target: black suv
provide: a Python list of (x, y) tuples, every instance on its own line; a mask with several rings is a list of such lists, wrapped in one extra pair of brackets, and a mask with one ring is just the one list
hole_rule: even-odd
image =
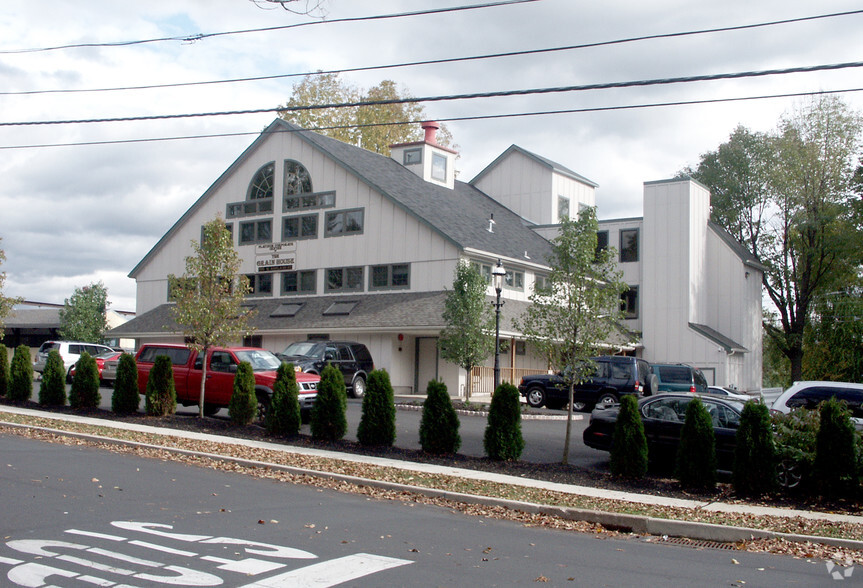
[(293, 363), (295, 367), (304, 372), (320, 375), (325, 365), (329, 363), (340, 370), (344, 377), (346, 388), (352, 397), (361, 398), (364, 394), (368, 375), (374, 368), (373, 359), (366, 346), (360, 343), (341, 341), (302, 341), (292, 343), (281, 353), (275, 354), (284, 362)]
[[(620, 395), (631, 394), (649, 396), (655, 391), (656, 376), (651, 373), (650, 365), (643, 359), (626, 356), (601, 356), (592, 359), (596, 364), (596, 372), (591, 378), (574, 387), (573, 410), (590, 411), (596, 406), (607, 406), (619, 402)], [(568, 389), (562, 377), (558, 374), (524, 375), (518, 387), (521, 395), (525, 397), (528, 405), (535, 408), (543, 406), (553, 409), (558, 409), (566, 406), (568, 399)]]

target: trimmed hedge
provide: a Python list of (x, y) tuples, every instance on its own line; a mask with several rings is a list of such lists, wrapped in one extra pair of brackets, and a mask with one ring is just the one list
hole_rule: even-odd
[(696, 396), (688, 404), (677, 455), (676, 470), (677, 477), (683, 488), (710, 490), (716, 487), (716, 465), (715, 438), (711, 418), (700, 398)]
[(116, 378), (114, 382), (114, 388), (112, 396), (112, 411), (118, 414), (133, 414), (137, 412), (140, 404), (140, 398), (138, 384), (137, 365), (134, 356), (124, 352), (119, 358)]
[(621, 397), (619, 413), (613, 433), (613, 440), (610, 452), (610, 469), (612, 474), (619, 477), (633, 479), (641, 479), (648, 471), (648, 448), (642, 420), (638, 408), (637, 398), (633, 395), (628, 394)]
[(316, 439), (333, 441), (343, 438), (347, 431), (346, 407), (347, 403), (347, 397), (344, 377), (340, 370), (331, 365), (327, 364), (322, 371), (316, 399), (312, 412), (310, 425), (312, 437)]
[(69, 396), (69, 403), (72, 408), (98, 408), (101, 401), (101, 396), (99, 390), (99, 380), (98, 367), (94, 358), (88, 352), (82, 352), (79, 359), (75, 365), (75, 374), (73, 378)]
[(228, 405), (229, 417), (234, 424), (242, 426), (247, 425), (254, 421), (257, 415), (258, 403), (255, 388), (254, 372), (250, 363), (246, 361), (240, 361), (234, 379), (232, 395)]
[(736, 444), (732, 480), (735, 491), (739, 494), (757, 496), (775, 490), (777, 483), (777, 458), (772, 421), (767, 406), (760, 402), (752, 400), (746, 403), (742, 412), (739, 426), (736, 435)]
[(396, 438), (396, 412), (394, 402), (394, 394), (388, 373), (380, 368), (369, 373), (366, 391), (363, 397), (361, 418), (357, 432), (357, 437), (360, 444), (364, 446), (392, 446)]
[(65, 370), (62, 358), (56, 349), (51, 349), (47, 358), (40, 385), (38, 400), (40, 405), (49, 406), (64, 406), (67, 401), (67, 397), (65, 377)]
[(173, 414), (176, 409), (176, 392), (173, 374), (172, 363), (169, 357), (164, 355), (158, 355), (148, 377), (145, 398), (145, 409), (148, 416), (165, 416)]
[(273, 394), (269, 409), (266, 414), (265, 425), (268, 434), (276, 436), (291, 437), (296, 436), (299, 432), (301, 424), (301, 411), (299, 403), (299, 389), (296, 379), (295, 364), (282, 362), (277, 371), (277, 375), (273, 390)]
[(0, 343), (0, 397), (6, 396), (9, 384), (9, 366), (8, 349), (4, 344)]
[(28, 401), (32, 395), (33, 379), (33, 367), (31, 362), (30, 349), (24, 345), (19, 345), (15, 350), (12, 359), (10, 369), (9, 386), (7, 392), (7, 398), (11, 401), (21, 402)]
[(423, 450), (428, 453), (435, 454), (453, 454), (460, 448), (461, 440), (458, 430), (460, 423), (444, 383), (434, 380), (429, 382), (427, 390), (427, 397), (424, 401), (420, 426), (420, 442)]
[(492, 397), (483, 442), (485, 452), (488, 457), (495, 460), (505, 460), (518, 461), (524, 449), (524, 440), (522, 435), (521, 424), (520, 395), (516, 387), (508, 383), (503, 383), (498, 386)]
[(859, 482), (857, 468), (855, 429), (848, 410), (844, 403), (834, 397), (820, 404), (820, 424), (816, 439), (815, 471), (823, 495), (853, 497), (858, 489)]

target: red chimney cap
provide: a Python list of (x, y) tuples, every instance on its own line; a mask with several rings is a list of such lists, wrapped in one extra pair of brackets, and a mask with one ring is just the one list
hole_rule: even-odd
[(439, 123), (432, 121), (425, 121), (421, 125), (425, 132), (424, 142), (434, 145), (437, 145), (436, 136), (437, 131), (440, 127)]

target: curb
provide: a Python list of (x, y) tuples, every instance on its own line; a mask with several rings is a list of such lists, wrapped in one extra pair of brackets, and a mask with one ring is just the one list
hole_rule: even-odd
[[(566, 421), (567, 417), (566, 414), (559, 415), (555, 414), (552, 415), (521, 413), (521, 420), (541, 420)], [(482, 417), (488, 418), (489, 410), (480, 410), (476, 411), (461, 409), (455, 409), (456, 414), (463, 416)], [(422, 411), (422, 405), (404, 404), (395, 403), (396, 410), (415, 411)], [(573, 413), (572, 421), (577, 421), (584, 420), (585, 416), (582, 414), (577, 414)]]
[(823, 544), (846, 549), (863, 550), (863, 541), (839, 538), (784, 533), (773, 531), (708, 523), (656, 518), (646, 516), (545, 505), (514, 500), (490, 497), (363, 478), (344, 474), (316, 470), (170, 447), (35, 426), (3, 422), (3, 426), (42, 431), (63, 436), (120, 446), (160, 450), (180, 455), (203, 457), (223, 462), (253, 467), (257, 467), (299, 475), (321, 478), (397, 492), (408, 492), (432, 498), (441, 498), (463, 503), (485, 506), (496, 506), (522, 512), (556, 517), (566, 520), (586, 522), (600, 525), (611, 530), (647, 535), (674, 537), (725, 543), (736, 543), (757, 539), (783, 539), (790, 542)]

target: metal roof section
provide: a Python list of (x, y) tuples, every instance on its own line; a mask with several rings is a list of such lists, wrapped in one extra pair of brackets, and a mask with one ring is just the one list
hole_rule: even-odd
[(570, 178), (586, 184), (595, 188), (600, 186), (591, 180), (551, 160), (533, 153), (518, 146), (513, 144), (492, 162), (476, 175), (469, 183), (474, 184), (478, 181), (489, 171), (513, 152), (518, 152), (532, 159), (554, 171)]
[(688, 325), (692, 330), (709, 339), (723, 348), (725, 352), (730, 354), (737, 353), (746, 353), (750, 351), (745, 347), (708, 326), (690, 322)]

